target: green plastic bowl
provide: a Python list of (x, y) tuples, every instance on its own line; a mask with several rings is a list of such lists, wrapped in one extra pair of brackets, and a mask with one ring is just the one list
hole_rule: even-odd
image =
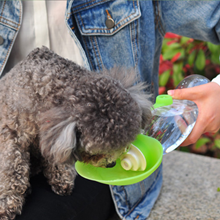
[(162, 161), (163, 154), (163, 150), (162, 146), (159, 141), (153, 138), (140, 134), (139, 134), (136, 139), (132, 144), (139, 148), (145, 156), (147, 163), (147, 168), (143, 171), (127, 171), (122, 168), (120, 159), (116, 160), (116, 165), (112, 168), (107, 168), (95, 167), (89, 164), (86, 164), (82, 162), (77, 161), (75, 164), (75, 168), (79, 175), (87, 179), (99, 182), (104, 184), (115, 185), (128, 185), (133, 184), (139, 182), (143, 180), (149, 176), (158, 168)]

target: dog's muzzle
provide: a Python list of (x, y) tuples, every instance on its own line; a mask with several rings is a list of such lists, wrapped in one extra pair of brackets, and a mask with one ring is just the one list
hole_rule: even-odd
[(113, 168), (116, 164), (116, 162), (111, 162), (113, 163), (107, 164), (106, 168)]

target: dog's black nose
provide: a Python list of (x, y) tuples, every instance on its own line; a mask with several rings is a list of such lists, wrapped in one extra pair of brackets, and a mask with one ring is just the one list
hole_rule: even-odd
[(111, 162), (113, 163), (107, 164), (106, 168), (111, 168), (115, 166), (116, 164), (116, 162)]

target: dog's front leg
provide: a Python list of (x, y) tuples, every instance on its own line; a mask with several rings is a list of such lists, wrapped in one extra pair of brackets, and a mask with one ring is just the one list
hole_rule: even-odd
[(60, 195), (67, 195), (71, 194), (72, 190), (74, 186), (74, 181), (76, 176), (76, 172), (74, 166), (66, 163), (62, 164), (52, 164), (47, 162), (45, 167), (44, 170), (44, 174), (52, 188), (52, 190), (56, 193)]
[(3, 220), (10, 219), (14, 219), (17, 214), (21, 214), (22, 206), (24, 202), (24, 198), (27, 190), (30, 185), (29, 182), (29, 159), (30, 155), (19, 143), (18, 145), (18, 140), (14, 137), (12, 138), (11, 132), (6, 132), (0, 136), (0, 219)]

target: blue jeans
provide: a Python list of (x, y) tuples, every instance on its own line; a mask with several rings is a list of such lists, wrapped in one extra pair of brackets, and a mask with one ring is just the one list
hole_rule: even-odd
[(144, 180), (138, 183), (126, 186), (110, 186), (110, 187), (116, 208), (116, 210), (119, 216), (124, 219), (134, 220), (135, 219), (146, 219), (154, 205), (159, 195), (161, 190), (163, 177), (162, 176), (162, 164), (154, 173)]

